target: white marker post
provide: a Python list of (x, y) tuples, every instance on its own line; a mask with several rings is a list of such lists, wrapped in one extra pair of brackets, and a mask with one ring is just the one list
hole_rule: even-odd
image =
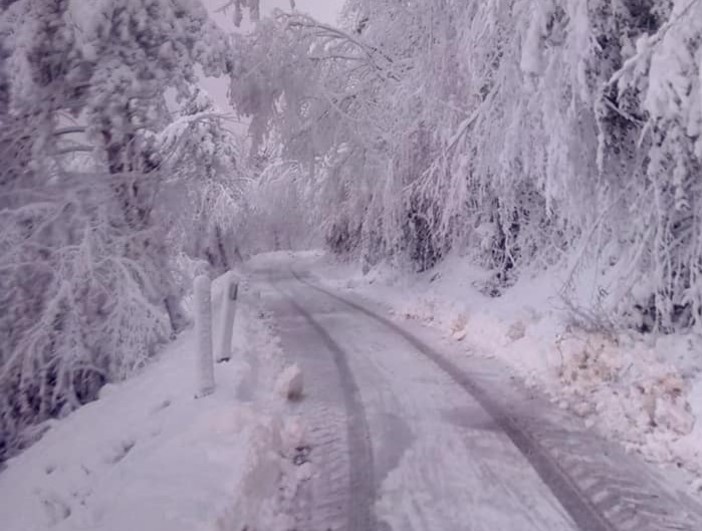
[(194, 291), (194, 299), (196, 314), (196, 333), (198, 348), (197, 373), (197, 399), (213, 394), (215, 388), (213, 358), (212, 323), (211, 290), (211, 283), (209, 277), (204, 274), (195, 278)]
[(231, 358), (231, 347), (234, 321), (236, 312), (236, 303), (238, 296), (239, 281), (233, 271), (227, 274), (225, 285), (227, 290), (223, 295), (221, 324), (221, 328), (217, 358), (217, 362), (228, 362)]

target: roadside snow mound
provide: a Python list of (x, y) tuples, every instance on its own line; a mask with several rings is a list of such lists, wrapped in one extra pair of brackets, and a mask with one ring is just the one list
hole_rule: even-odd
[[(269, 502), (267, 510), (257, 515), (234, 510), (247, 505), (246, 495), (256, 494), (253, 484), (274, 492), (280, 481), (294, 482), (297, 478), (286, 479), (289, 461), (282, 427), (281, 412), (274, 391), (275, 375), (282, 364), (280, 351), (258, 310), (242, 303), (237, 316), (233, 361), (216, 365), (216, 393), (203, 399), (194, 399), (196, 344), (192, 330), (185, 333), (138, 376), (121, 384), (105, 386), (98, 401), (86, 405), (64, 419), (52, 423), (41, 441), (7, 462), (7, 468), (0, 473), (0, 511), (3, 531), (67, 530), (112, 531), (138, 530), (159, 531), (228, 530), (233, 522), (255, 527), (276, 530), (285, 525), (280, 503)], [(219, 302), (216, 295), (212, 301), (216, 313)], [(213, 293), (222, 288), (215, 280)]]

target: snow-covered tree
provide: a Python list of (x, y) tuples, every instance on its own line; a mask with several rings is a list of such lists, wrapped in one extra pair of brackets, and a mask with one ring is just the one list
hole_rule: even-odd
[[(0, 457), (22, 444), (22, 429), (48, 417), (62, 414), (95, 397), (101, 384), (125, 377), (148, 359), (157, 344), (166, 340), (186, 323), (178, 304), (188, 283), (175, 268), (173, 258), (182, 250), (173, 231), (197, 219), (173, 221), (176, 207), (191, 198), (173, 198), (173, 180), (208, 182), (210, 170), (192, 165), (175, 175), (171, 161), (184, 157), (180, 150), (193, 148), (192, 141), (171, 146), (159, 141), (173, 119), (164, 99), (169, 88), (182, 102), (194, 94), (197, 64), (208, 74), (235, 74), (236, 46), (209, 19), (199, 0), (105, 0), (87, 3), (81, 0), (14, 0), (0, 12), (0, 188), (0, 298), (4, 311), (0, 318)], [(229, 138), (215, 137), (213, 160), (226, 160)], [(194, 187), (183, 185), (179, 190), (185, 195)]]
[[(653, 6), (650, 15), (655, 21), (654, 30), (646, 32), (628, 49), (620, 67), (611, 77), (603, 90), (606, 109), (601, 112), (602, 134), (600, 161), (604, 175), (610, 178), (611, 186), (622, 196), (618, 207), (627, 214), (616, 216), (622, 224), (618, 235), (625, 253), (622, 261), (632, 274), (620, 276), (625, 280), (614, 293), (616, 298), (627, 302), (633, 299), (640, 314), (637, 325), (642, 329), (687, 327), (700, 324), (702, 313), (702, 203), (702, 21), (702, 4), (698, 1), (677, 0)], [(631, 132), (627, 147), (626, 167), (620, 162), (620, 172), (606, 165), (621, 159), (621, 153), (609, 128), (615, 119)]]
[(259, 20), (260, 16), (260, 0), (228, 0), (220, 9), (220, 11), (226, 11), (233, 8), (233, 19), (236, 27), (240, 27), (244, 17), (244, 13), (247, 9), (252, 20)]
[(569, 287), (583, 281), (586, 272), (599, 288), (594, 301), (581, 301), (644, 330), (701, 326), (699, 276), (702, 261), (698, 208), (700, 157), (699, 149), (701, 8), (698, 0), (556, 0), (438, 1), (348, 0), (340, 30), (298, 14), (282, 14), (263, 22), (252, 39), (252, 52), (244, 67), (247, 81), (231, 93), (242, 111), (252, 116), (252, 134), (259, 139), (274, 130), (284, 144), (283, 156), (303, 165), (316, 225), (326, 225), (329, 243), (338, 251), (351, 251), (369, 261), (403, 258), (421, 269), (431, 266), (450, 250), (467, 254), (495, 272), (495, 284), (488, 289), (496, 294), (526, 268), (566, 263), (574, 273)]
[(175, 246), (182, 249), (192, 259), (206, 260), (217, 272), (228, 271), (238, 257), (240, 241), (239, 225), (245, 197), (250, 186), (249, 170), (243, 139), (229, 129), (225, 117), (219, 112), (206, 94), (197, 89), (184, 106), (179, 117), (156, 135), (155, 140), (158, 151), (164, 154), (162, 163), (167, 175), (162, 193), (164, 209), (159, 209), (159, 217), (169, 219)]

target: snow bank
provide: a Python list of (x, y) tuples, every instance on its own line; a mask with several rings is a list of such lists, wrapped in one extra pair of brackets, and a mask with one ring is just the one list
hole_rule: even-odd
[[(419, 275), (405, 275), (380, 266), (364, 277), (355, 266), (335, 264), (331, 259), (316, 262), (308, 255), (307, 264), (326, 282), (338, 288), (349, 289), (389, 306), (396, 318), (417, 320), (440, 329), (446, 336), (464, 346), (466, 354), (497, 358), (510, 367), (530, 385), (545, 390), (554, 403), (582, 418), (586, 425), (621, 443), (630, 451), (638, 452), (651, 462), (686, 469), (698, 478), (702, 477), (702, 377), (701, 338), (692, 335), (651, 338), (584, 331), (571, 320), (558, 293), (561, 282), (557, 275), (522, 280), (497, 299), (487, 296), (480, 290), (489, 276), (460, 258), (451, 258), (432, 271)], [(702, 492), (702, 481), (692, 481), (692, 489)]]
[[(233, 361), (215, 365), (216, 391), (212, 396), (194, 399), (196, 337), (189, 330), (138, 375), (125, 383), (103, 387), (100, 399), (81, 408), (63, 420), (53, 422), (43, 439), (7, 463), (7, 468), (0, 473), (0, 510), (3, 531), (70, 530), (110, 531), (139, 530), (157, 531), (240, 530), (246, 525), (276, 530), (284, 524), (280, 501), (271, 495), (267, 510), (255, 515), (244, 511), (248, 495), (259, 494), (252, 484), (275, 493), (281, 481), (295, 484), (297, 469), (291, 476), (286, 423), (282, 420), (281, 400), (274, 395), (274, 380), (283, 363), (280, 351), (265, 319), (252, 303), (243, 302), (237, 315)], [(222, 282), (214, 281), (213, 309), (217, 316)]]

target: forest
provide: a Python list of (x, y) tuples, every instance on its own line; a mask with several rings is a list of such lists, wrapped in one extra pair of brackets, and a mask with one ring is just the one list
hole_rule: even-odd
[[(700, 333), (702, 319), (702, 0), (347, 0), (337, 28), (293, 9), (262, 17), (257, 0), (233, 0), (222, 6), (237, 24), (251, 23), (252, 31), (229, 33), (216, 25), (198, 0), (0, 0), (0, 461), (29, 443), (42, 420), (62, 416), (95, 398), (102, 385), (124, 379), (145, 365), (157, 350), (191, 324), (183, 303), (198, 272), (221, 273), (260, 251), (324, 247), (369, 271), (380, 263), (415, 273), (430, 270), (452, 253), (492, 272), (482, 291), (499, 298), (519, 277), (549, 270), (568, 271), (562, 299), (582, 327), (647, 334)], [(225, 78), (235, 117), (220, 109), (199, 85), (202, 75)]]

